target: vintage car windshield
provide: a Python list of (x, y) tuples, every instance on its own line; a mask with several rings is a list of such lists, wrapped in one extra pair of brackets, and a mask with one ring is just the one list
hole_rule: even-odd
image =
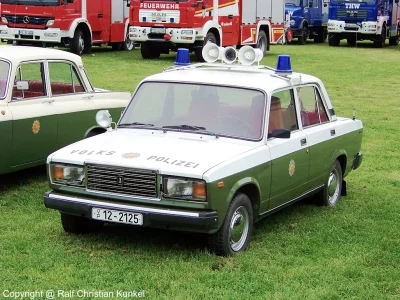
[(239, 138), (244, 139), (257, 140), (261, 139), (263, 132), (263, 125), (266, 95), (261, 91), (242, 88), (193, 84), (173, 83), (147, 82), (140, 86), (119, 123), (120, 127), (132, 127), (174, 130), (179, 130)]
[(0, 100), (5, 98), (7, 91), (7, 84), (9, 73), (10, 66), (8, 62), (0, 60)]

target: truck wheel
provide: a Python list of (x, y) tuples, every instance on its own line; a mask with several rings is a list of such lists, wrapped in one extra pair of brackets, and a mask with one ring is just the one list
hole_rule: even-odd
[(257, 48), (258, 48), (262, 51), (263, 55), (265, 55), (267, 51), (268, 47), (268, 41), (267, 36), (265, 32), (266, 31), (261, 30), (259, 33), (257, 44)]
[(399, 44), (399, 36), (395, 36), (397, 37), (391, 37), (389, 40), (389, 45), (396, 46)]
[(76, 29), (74, 35), (74, 36), (70, 44), (70, 48), (72, 52), (78, 55), (81, 55), (83, 52), (85, 48), (85, 38), (83, 33), (82, 30), (78, 29)]
[(141, 54), (143, 59), (150, 59), (159, 58), (160, 56), (160, 51), (154, 47), (155, 46), (148, 42), (145, 42), (141, 44)]
[(195, 54), (197, 61), (202, 62), (204, 62), (205, 61), (202, 55), (202, 51), (205, 45), (210, 42), (216, 44), (217, 44), (217, 40), (215, 36), (212, 32), (208, 32), (203, 42), (203, 43), (202, 47), (199, 47), (195, 49)]
[(376, 38), (374, 42), (375, 47), (378, 48), (384, 48), (386, 39), (386, 26), (383, 26), (381, 34), (376, 36)]
[(104, 223), (100, 221), (89, 219), (87, 219), (82, 217), (61, 213), (61, 221), (64, 231), (67, 232), (76, 234), (94, 232), (99, 230), (103, 227)]
[(336, 34), (330, 33), (328, 37), (328, 42), (329, 46), (339, 46), (340, 44), (340, 39), (338, 34)]
[(305, 45), (308, 37), (308, 28), (305, 26), (304, 25), (301, 33), (301, 36), (298, 37), (298, 43), (302, 45)]
[(343, 181), (343, 175), (341, 166), (338, 160), (335, 161), (328, 177), (327, 183), (322, 191), (317, 194), (317, 204), (325, 206), (332, 206), (330, 207), (336, 206), (341, 197)]
[(352, 47), (355, 47), (357, 43), (357, 41), (355, 37), (350, 37), (352, 38), (347, 38), (347, 44)]
[(239, 193), (234, 198), (227, 212), (227, 214), (221, 227), (218, 232), (209, 236), (208, 239), (210, 250), (218, 255), (227, 256), (235, 254), (245, 250), (249, 243), (252, 231), (253, 221), (253, 212), (251, 202), (247, 195)]
[(129, 30), (128, 28), (124, 43), (123, 44), (123, 50), (128, 51), (129, 51), (133, 50), (135, 46), (135, 42), (130, 40), (129, 37)]
[(325, 43), (327, 38), (327, 31), (326, 27), (320, 27), (318, 31), (318, 35), (314, 37), (314, 42), (317, 43)]

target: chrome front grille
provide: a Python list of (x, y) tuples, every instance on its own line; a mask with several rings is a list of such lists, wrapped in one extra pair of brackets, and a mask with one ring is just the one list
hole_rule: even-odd
[(152, 198), (157, 198), (157, 172), (149, 170), (135, 169), (110, 166), (87, 164), (87, 189), (93, 191), (97, 191), (116, 194)]
[(342, 8), (338, 9), (337, 15), (339, 18), (344, 17), (351, 17), (355, 18), (366, 19), (368, 15), (368, 11), (366, 10), (360, 10), (344, 9), (340, 9)]

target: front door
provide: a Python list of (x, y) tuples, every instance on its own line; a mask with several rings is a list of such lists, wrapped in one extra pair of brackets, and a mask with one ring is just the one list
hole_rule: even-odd
[[(321, 0), (304, 0), (309, 2), (306, 4), (310, 7), (308, 7), (309, 15), (309, 19), (310, 25), (314, 25), (316, 21), (320, 20), (321, 19), (321, 15), (319, 5), (319, 1)], [(317, 22), (317, 24), (321, 24), (319, 23)]]
[(102, 39), (101, 33), (102, 33), (104, 25), (104, 19), (107, 17), (104, 15), (103, 0), (87, 0), (87, 18), (92, 30), (92, 40), (95, 41), (101, 41)]
[[(15, 78), (12, 99), (8, 106), (13, 116), (12, 127), (12, 154), (11, 163), (12, 167), (47, 159), (46, 158), (49, 154), (56, 150), (57, 128), (57, 118), (54, 104), (50, 101), (46, 79), (45, 62), (28, 62), (20, 65)], [(22, 90), (17, 90), (17, 82), (23, 82), (28, 84), (28, 89)]]
[[(270, 107), (268, 133), (269, 137), (267, 143), (270, 149), (272, 164), (272, 173), (270, 199), (270, 205), (269, 210), (276, 208), (294, 199), (307, 191), (307, 184), (309, 168), (309, 149), (306, 136), (299, 128), (299, 119), (294, 97), (294, 91), (290, 89), (278, 92), (272, 95)], [(275, 129), (286, 129), (291, 131), (290, 139), (272, 137)]]

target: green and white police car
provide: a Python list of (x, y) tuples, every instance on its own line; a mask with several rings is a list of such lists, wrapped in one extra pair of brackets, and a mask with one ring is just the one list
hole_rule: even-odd
[[(361, 146), (363, 127), (361, 120), (337, 117), (323, 83), (314, 76), (290, 72), (290, 56), (281, 56), (276, 70), (268, 67), (248, 64), (260, 60), (259, 52), (250, 47), (244, 47), (236, 54), (217, 47), (205, 47), (206, 59), (212, 62), (222, 55), (227, 63), (207, 63), (190, 65), (180, 55), (186, 53), (180, 50), (176, 61), (178, 65), (146, 78), (139, 84), (130, 103), (119, 120), (109, 132), (72, 144), (50, 155), (47, 160), (49, 179), (52, 190), (44, 195), (45, 207), (61, 211), (61, 221), (65, 231), (76, 233), (98, 230), (105, 222), (112, 222), (177, 230), (208, 233), (210, 249), (219, 255), (231, 255), (244, 250), (248, 246), (252, 231), (253, 223), (303, 198), (315, 194), (320, 204), (335, 207), (345, 190), (344, 179), (350, 171), (359, 167), (362, 159)], [(97, 114), (97, 122), (106, 128), (110, 126), (111, 120), (106, 110)], [(240, 64), (232, 63), (238, 59)]]
[(99, 109), (108, 109), (114, 117), (119, 117), (131, 98), (131, 94), (127, 92), (111, 92), (93, 88), (85, 71), (81, 58), (76, 55), (61, 50), (16, 46), (0, 46), (0, 135), (2, 139), (0, 151), (0, 175), (39, 165), (45, 164), (47, 156), (54, 151), (83, 138), (106, 130), (97, 126), (91, 127), (94, 123), (95, 116)]

